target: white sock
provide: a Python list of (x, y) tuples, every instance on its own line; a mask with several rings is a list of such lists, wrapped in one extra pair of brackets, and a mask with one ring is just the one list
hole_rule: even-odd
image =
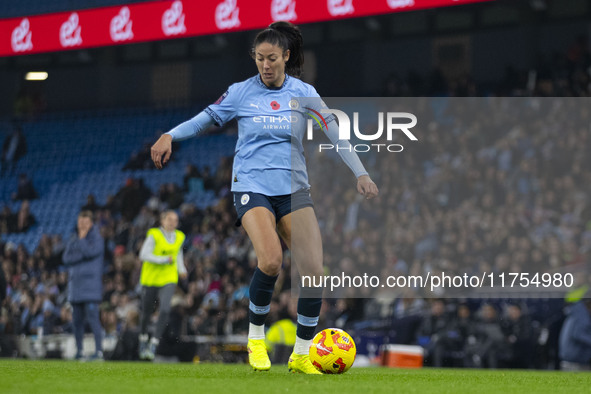
[(296, 339), (294, 347), (294, 353), (301, 355), (305, 355), (309, 354), (309, 349), (312, 342), (312, 339), (308, 340), (303, 339), (297, 336), (296, 335)]
[(159, 339), (155, 337), (152, 337), (150, 341), (153, 344), (157, 346), (159, 343)]
[(140, 334), (139, 337), (139, 341), (142, 342), (148, 342), (149, 337), (148, 334)]
[(248, 339), (258, 340), (263, 339), (265, 339), (264, 324), (262, 325), (256, 325), (252, 323), (249, 323), (249, 326)]

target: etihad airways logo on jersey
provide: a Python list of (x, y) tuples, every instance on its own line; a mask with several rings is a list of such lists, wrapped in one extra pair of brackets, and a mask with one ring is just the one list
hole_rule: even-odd
[(293, 116), (268, 116), (256, 116), (252, 118), (253, 122), (260, 124), (263, 124), (262, 129), (284, 129), (286, 130), (291, 128), (291, 124), (298, 122), (297, 116), (291, 115)]
[[(383, 149), (389, 152), (402, 152), (404, 148), (402, 144), (391, 143), (351, 144), (351, 122), (349, 116), (343, 111), (335, 109), (323, 108), (319, 112), (306, 106), (307, 114), (310, 118), (307, 121), (307, 139), (312, 141), (314, 121), (318, 125), (321, 130), (328, 130), (328, 125), (326, 119), (322, 114), (334, 114), (338, 120), (339, 131), (338, 136), (339, 141), (346, 141), (345, 143), (339, 144), (319, 144), (319, 151), (327, 150), (365, 152), (372, 150), (379, 152)], [(414, 114), (406, 112), (378, 112), (378, 130), (373, 133), (364, 133), (360, 131), (359, 124), (359, 112), (353, 112), (353, 132), (356, 138), (363, 141), (379, 141), (384, 133), (384, 122), (386, 125), (386, 141), (392, 142), (396, 131), (401, 131), (410, 141), (418, 141), (418, 138), (409, 130), (417, 125), (417, 118)]]

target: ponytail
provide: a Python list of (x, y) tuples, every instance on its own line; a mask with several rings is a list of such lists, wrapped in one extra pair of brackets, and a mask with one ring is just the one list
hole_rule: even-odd
[(304, 62), (303, 45), (303, 39), (299, 27), (289, 22), (280, 21), (273, 23), (266, 29), (258, 33), (254, 41), (251, 53), (254, 57), (254, 51), (257, 46), (264, 42), (279, 46), (283, 51), (290, 50), (290, 56), (286, 64), (286, 73), (291, 76), (298, 77), (301, 75)]

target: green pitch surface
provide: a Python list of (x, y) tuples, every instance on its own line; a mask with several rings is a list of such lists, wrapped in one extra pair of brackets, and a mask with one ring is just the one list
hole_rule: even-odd
[(329, 393), (438, 393), (591, 393), (591, 373), (570, 373), (539, 371), (432, 369), (410, 370), (379, 368), (355, 368), (343, 375), (312, 376), (289, 374), (285, 365), (273, 366), (270, 372), (254, 372), (246, 365), (198, 364), (163, 364), (107, 362), (101, 363), (86, 363), (53, 361), (0, 360), (0, 393), (144, 393), (216, 393), (220, 392), (235, 393), (310, 393), (314, 394)]

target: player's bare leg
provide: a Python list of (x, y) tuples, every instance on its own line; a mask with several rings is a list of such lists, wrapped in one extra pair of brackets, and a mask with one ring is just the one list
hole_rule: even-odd
[[(306, 275), (313, 277), (318, 277), (322, 275), (323, 250), (320, 231), (313, 208), (307, 207), (295, 211), (281, 219), (278, 226), (278, 232), (290, 248), (292, 255), (292, 260), (296, 263), (300, 276)], [(309, 361), (309, 350), (318, 321), (322, 299), (322, 288), (300, 288), (300, 297), (298, 301), (298, 316), (296, 341), (293, 352), (289, 360), (288, 367), (291, 372), (310, 374), (321, 374)]]
[(242, 219), (242, 225), (248, 234), (257, 255), (258, 263), (250, 285), (249, 327), (248, 342), (249, 363), (255, 371), (265, 371), (270, 369), (271, 363), (267, 353), (265, 342), (264, 322), (268, 313), (276, 279), (281, 267), (282, 259), (282, 250), (280, 241), (276, 231), (275, 216), (267, 209), (263, 207), (254, 207), (245, 213)]

